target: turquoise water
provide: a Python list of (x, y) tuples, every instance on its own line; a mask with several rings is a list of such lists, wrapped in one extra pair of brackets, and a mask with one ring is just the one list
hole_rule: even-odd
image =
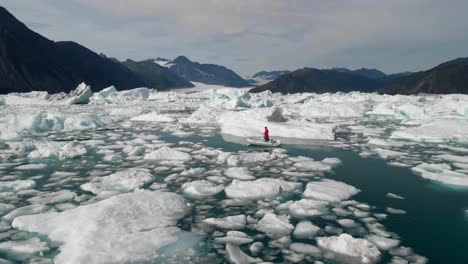
[[(398, 215), (391, 215), (385, 220), (380, 221), (387, 229), (400, 235), (401, 244), (413, 248), (415, 252), (427, 257), (430, 263), (443, 263), (464, 264), (468, 263), (468, 221), (465, 210), (468, 209), (468, 189), (451, 187), (426, 180), (411, 172), (409, 168), (396, 167), (387, 165), (386, 161), (376, 158), (362, 158), (352, 150), (326, 146), (326, 143), (319, 146), (282, 145), (282, 148), (287, 149), (290, 156), (305, 156), (320, 160), (327, 157), (338, 157), (344, 164), (335, 169), (333, 174), (328, 174), (327, 177), (341, 181), (361, 189), (360, 193), (352, 198), (357, 201), (364, 202), (381, 209), (383, 213), (386, 206), (405, 210), (408, 214)], [(237, 151), (251, 148), (244, 145), (225, 141), (220, 135), (209, 138), (194, 137), (182, 139), (197, 142), (204, 140), (205, 145), (216, 148), (221, 148), (225, 151)], [(404, 197), (404, 200), (386, 198), (387, 193), (393, 193)], [(169, 135), (161, 138), (170, 142), (180, 140), (176, 137)]]
[[(398, 234), (402, 246), (411, 247), (417, 254), (427, 257), (430, 263), (468, 263), (468, 221), (465, 211), (468, 205), (468, 189), (453, 188), (430, 182), (411, 172), (409, 168), (394, 167), (387, 165), (385, 160), (374, 158), (363, 158), (351, 149), (332, 147), (325, 142), (320, 144), (310, 145), (283, 145), (289, 156), (306, 156), (319, 160), (329, 157), (339, 158), (343, 164), (324, 176), (352, 185), (362, 191), (351, 199), (373, 206), (372, 213), (386, 213), (384, 208), (389, 207), (405, 210), (408, 214), (400, 215), (389, 214), (388, 219), (378, 221), (391, 232)], [(99, 169), (96, 165), (102, 165), (103, 154), (96, 153), (97, 147), (80, 159), (74, 159), (63, 161), (46, 161), (48, 167), (39, 171), (19, 172), (8, 169), (2, 173), (21, 173), (21, 179), (43, 175), (37, 182), (36, 190), (53, 191), (67, 189), (74, 191), (79, 195), (86, 194), (78, 186), (89, 181), (88, 172), (103, 170), (109, 173), (143, 164), (126, 161)], [(196, 136), (182, 138), (150, 129), (135, 130), (130, 128), (112, 131), (120, 135), (119, 140), (130, 140), (142, 133), (157, 134), (164, 142), (177, 143), (182, 140), (201, 144), (208, 147), (220, 149), (227, 152), (248, 151), (271, 151), (270, 149), (254, 148), (225, 140), (220, 134), (202, 137)], [(219, 201), (227, 198), (223, 192), (215, 196), (200, 201), (191, 200), (194, 212), (181, 221), (180, 226), (183, 230), (190, 230), (196, 222), (196, 217), (201, 213), (209, 217), (219, 217), (238, 214), (254, 214), (259, 206), (255, 203), (231, 207), (217, 208)], [(222, 252), (223, 248), (213, 242), (211, 237), (204, 237), (198, 248), (198, 256), (193, 258), (188, 256), (169, 258), (172, 263), (186, 263), (189, 259), (194, 263), (225, 263), (225, 258)], [(78, 172), (74, 180), (58, 185), (48, 185), (50, 176), (55, 171)], [(108, 131), (93, 132), (70, 135), (59, 140), (99, 138), (106, 140), (106, 144), (112, 145), (116, 140), (107, 138)], [(183, 244), (177, 243), (177, 249), (188, 247), (194, 243), (195, 237), (189, 236)], [(184, 182), (175, 182), (168, 185), (169, 191), (180, 192), (180, 185)], [(215, 169), (220, 165), (197, 163), (193, 167), (205, 167), (209, 169)], [(24, 195), (14, 206), (28, 205), (27, 199), (31, 196)], [(404, 200), (387, 198), (386, 194), (391, 192), (403, 196)], [(282, 202), (293, 199), (297, 200), (301, 192), (281, 198)], [(21, 263), (16, 256), (0, 253), (1, 257)], [(44, 256), (52, 257), (59, 252), (59, 248), (54, 248)], [(16, 232), (11, 237), (30, 237), (26, 232)], [(155, 181), (163, 183), (163, 178), (171, 173), (161, 173)], [(313, 223), (323, 226), (329, 224), (322, 219), (318, 219)], [(25, 164), (29, 161), (21, 157), (15, 157), (15, 161)], [(169, 254), (175, 250), (173, 246), (161, 249)], [(391, 257), (385, 253), (380, 263), (386, 263)], [(256, 232), (247, 229), (241, 230), (254, 237)], [(155, 263), (167, 263), (167, 259), (155, 260)], [(207, 205), (211, 205), (212, 209), (198, 209)], [(274, 262), (284, 261), (280, 256)], [(242, 246), (243, 252), (249, 252), (246, 247)], [(316, 243), (312, 240), (300, 242)], [(259, 240), (268, 244), (267, 240)], [(291, 222), (296, 225), (297, 220)], [(148, 183), (145, 188), (152, 184)]]

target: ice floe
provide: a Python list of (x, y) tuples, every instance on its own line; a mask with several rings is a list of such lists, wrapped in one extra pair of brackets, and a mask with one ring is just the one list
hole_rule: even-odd
[(377, 247), (373, 244), (365, 239), (355, 238), (347, 234), (341, 234), (340, 236), (324, 237), (317, 237), (317, 244), (321, 249), (326, 250), (334, 254), (329, 256), (341, 262), (350, 263), (360, 263), (364, 264), (369, 263), (376, 263), (380, 258), (381, 253)]
[(159, 192), (140, 191), (133, 193), (118, 195), (96, 203), (82, 206), (59, 213), (50, 213), (17, 217), (13, 222), (13, 227), (24, 231), (33, 232), (48, 236), (50, 240), (56, 243), (60, 243), (60, 252), (54, 259), (54, 263), (76, 263), (85, 262), (100, 263), (133, 262), (150, 261), (158, 255), (157, 250), (162, 247), (173, 243), (177, 241), (180, 229), (175, 226), (177, 221), (187, 213), (188, 208), (180, 197), (175, 194)]

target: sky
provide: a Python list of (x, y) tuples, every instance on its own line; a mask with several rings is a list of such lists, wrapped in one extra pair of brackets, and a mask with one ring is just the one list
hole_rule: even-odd
[(377, 68), (387, 73), (426, 70), (446, 61), (459, 57), (468, 57), (468, 13), (468, 1), (463, 0), (242, 0), (47, 0), (0, 0), (0, 5), (5, 7), (30, 28), (48, 38), (56, 41), (71, 40), (79, 43), (98, 53), (123, 60), (127, 59), (140, 60), (161, 57), (172, 59), (182, 54), (194, 61), (224, 65), (245, 77), (261, 70), (293, 70), (304, 67), (325, 68), (337, 67), (358, 68)]

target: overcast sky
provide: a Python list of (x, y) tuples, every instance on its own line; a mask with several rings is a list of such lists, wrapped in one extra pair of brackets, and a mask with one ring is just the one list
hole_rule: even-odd
[(243, 0), (16, 0), (0, 0), (0, 4), (35, 31), (53, 40), (73, 40), (93, 50), (122, 60), (128, 58), (136, 60), (160, 57), (172, 59), (179, 55), (184, 55), (195, 61), (219, 64), (229, 67), (243, 76), (250, 75), (261, 70), (292, 70), (304, 67), (326, 68), (333, 67), (346, 67), (351, 68), (370, 67), (380, 69), (387, 73), (428, 69), (442, 62), (459, 57), (468, 57), (468, 1), (464, 0)]

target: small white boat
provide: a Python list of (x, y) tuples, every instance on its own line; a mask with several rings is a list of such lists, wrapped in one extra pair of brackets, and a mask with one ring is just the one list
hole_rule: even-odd
[(271, 139), (268, 141), (266, 141), (262, 138), (247, 138), (247, 140), (250, 144), (251, 145), (267, 147), (277, 147), (281, 145), (281, 141), (279, 140)]

